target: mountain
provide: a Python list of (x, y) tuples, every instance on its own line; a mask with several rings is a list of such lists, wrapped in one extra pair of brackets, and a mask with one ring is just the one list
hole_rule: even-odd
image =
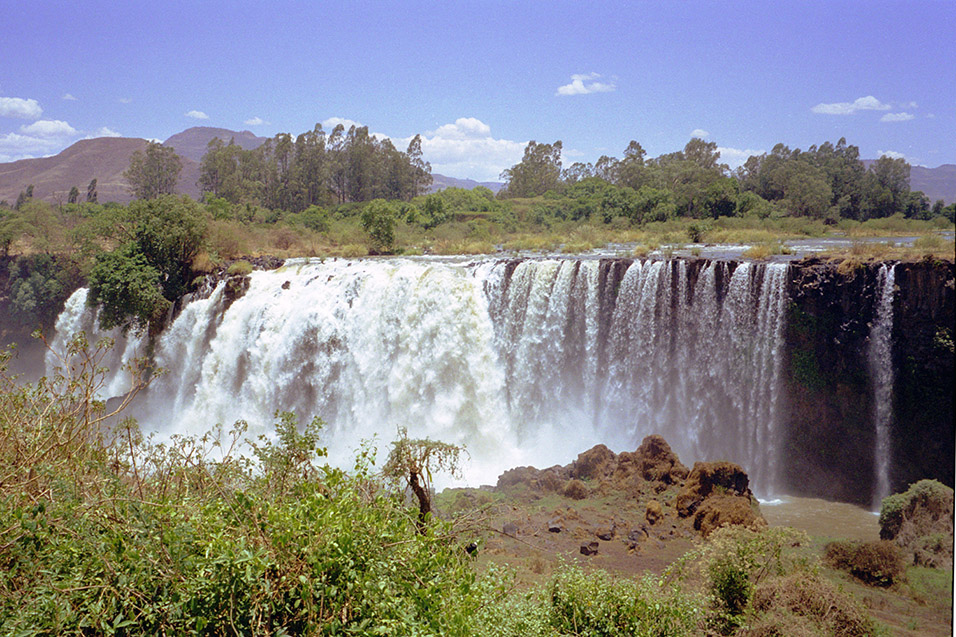
[(223, 128), (207, 127), (200, 126), (187, 129), (168, 138), (163, 144), (170, 147), (174, 148), (179, 155), (199, 163), (206, 152), (208, 144), (212, 139), (217, 137), (227, 144), (232, 140), (239, 146), (246, 150), (254, 150), (269, 138), (256, 136), (251, 131), (244, 131), (238, 132)]
[(956, 202), (956, 164), (946, 164), (933, 168), (928, 168), (921, 166), (911, 166), (910, 185), (911, 190), (921, 190), (932, 203), (941, 198), (947, 205)]
[(496, 194), (504, 187), (504, 184), (499, 182), (479, 182), (469, 179), (461, 179), (434, 173), (432, 175), (433, 181), (428, 191), (430, 193), (446, 188), (453, 187), (461, 188), (470, 190), (480, 186), (486, 187)]
[(96, 177), (99, 202), (114, 201), (126, 202), (131, 199), (126, 181), (121, 174), (127, 169), (131, 155), (136, 151), (145, 149), (147, 143), (146, 139), (112, 137), (78, 141), (55, 156), (21, 160), (9, 163), (0, 164), (0, 199), (12, 204), (29, 185), (34, 185), (34, 198), (66, 202), (71, 188), (75, 186), (80, 190), (81, 200), (85, 200), (87, 185)]

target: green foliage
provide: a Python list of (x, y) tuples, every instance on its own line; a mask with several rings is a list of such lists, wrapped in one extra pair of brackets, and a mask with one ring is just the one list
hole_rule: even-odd
[(247, 261), (240, 260), (233, 263), (227, 268), (226, 273), (229, 276), (248, 276), (253, 270), (253, 265)]
[(696, 573), (704, 580), (712, 611), (709, 620), (720, 632), (728, 633), (744, 622), (755, 590), (763, 579), (795, 571), (813, 570), (815, 566), (812, 560), (795, 549), (808, 543), (807, 535), (791, 528), (780, 527), (754, 531), (738, 526), (727, 526), (715, 530), (702, 547), (687, 554), (670, 567), (669, 575), (679, 580)]
[(824, 561), (833, 568), (844, 570), (869, 585), (884, 587), (891, 586), (905, 577), (905, 567), (902, 555), (898, 546), (886, 540), (868, 542), (855, 542), (841, 541), (828, 543), (825, 548)]
[(373, 254), (387, 254), (392, 252), (395, 238), (394, 233), (396, 221), (395, 211), (389, 203), (381, 199), (376, 199), (364, 207), (361, 216), (361, 223), (369, 238), (369, 251)]
[(129, 244), (112, 252), (100, 254), (89, 276), (88, 304), (100, 305), (99, 326), (106, 331), (115, 327), (144, 329), (152, 322), (158, 324), (172, 303), (163, 296), (160, 272), (150, 264), (146, 257), (134, 243)]
[(465, 449), (458, 445), (427, 439), (408, 439), (406, 428), (399, 428), (399, 437), (392, 443), (392, 447), (381, 474), (392, 483), (404, 485), (413, 492), (419, 503), (419, 523), (423, 526), (431, 509), (431, 494), (434, 472), (446, 471), (454, 477), (459, 477), (460, 458)]
[(182, 161), (173, 148), (165, 146), (158, 142), (147, 142), (146, 151), (137, 151), (131, 156), (129, 166), (123, 174), (129, 185), (130, 192), (136, 199), (153, 199), (160, 196), (173, 194), (182, 168)]
[(120, 325), (125, 329), (133, 325), (143, 329), (153, 319), (153, 329), (159, 329), (161, 318), (170, 305), (186, 293), (193, 279), (192, 262), (201, 249), (206, 229), (206, 218), (200, 205), (187, 197), (166, 196), (132, 202), (128, 207), (105, 216), (109, 221), (104, 230), (125, 242), (115, 251), (98, 255), (89, 276), (90, 293), (87, 301), (92, 305), (101, 305), (100, 324), (105, 330)]
[(253, 444), (251, 458), (237, 455), (247, 428), (241, 423), (225, 434), (221, 427), (199, 438), (173, 438), (168, 444), (142, 440), (131, 422), (107, 428), (103, 404), (94, 398), (101, 380), (100, 357), (79, 338), (62, 361), (71, 374), (25, 386), (0, 373), (0, 517), (6, 521), (0, 530), (0, 626), (2, 634), (262, 634), (471, 635), (478, 607), (498, 589), (490, 582), (479, 583), (447, 524), (436, 520), (432, 531), (422, 535), (400, 499), (372, 479), (367, 454), (360, 456), (352, 474), (318, 463), (325, 451), (319, 446), (320, 420), (299, 429), (291, 414), (278, 414), (274, 433)]
[(562, 142), (558, 140), (552, 144), (540, 144), (531, 140), (526, 147), (521, 162), (502, 172), (501, 177), (508, 183), (502, 193), (508, 197), (531, 197), (543, 194), (550, 190), (559, 190), (561, 185), (561, 160)]
[(953, 502), (953, 489), (935, 480), (924, 479), (912, 484), (905, 492), (891, 495), (882, 500), (879, 519), (881, 531), (881, 537), (890, 538), (895, 537), (902, 525), (906, 512), (912, 512), (915, 507), (924, 506), (932, 510), (942, 508), (938, 503)]
[(22, 326), (29, 327), (47, 327), (52, 326), (67, 297), (80, 285), (79, 274), (75, 263), (64, 257), (56, 257), (43, 253), (30, 256), (22, 256), (11, 262), (8, 281), (10, 298), (11, 319)]
[(618, 579), (602, 571), (587, 573), (575, 566), (566, 566), (553, 577), (547, 588), (547, 607), (550, 626), (559, 634), (610, 636), (690, 635), (696, 633), (696, 625), (699, 618), (699, 607), (692, 598), (686, 596), (652, 576), (647, 576), (640, 580)]

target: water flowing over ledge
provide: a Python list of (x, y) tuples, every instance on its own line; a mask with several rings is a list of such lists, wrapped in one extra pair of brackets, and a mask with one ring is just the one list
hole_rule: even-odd
[[(838, 279), (833, 267), (695, 259), (651, 260), (559, 258), (462, 260), (394, 259), (291, 261), (278, 270), (252, 272), (247, 291), (236, 300), (223, 282), (191, 297), (154, 344), (155, 363), (169, 371), (140, 398), (134, 412), (144, 430), (163, 435), (205, 433), (213, 424), (247, 420), (254, 435), (268, 430), (276, 410), (296, 411), (301, 421), (319, 415), (328, 423), (326, 440), (334, 457), (346, 464), (363, 439), (385, 448), (401, 425), (412, 435), (465, 444), (471, 455), (464, 474), (468, 484), (493, 483), (500, 471), (517, 466), (562, 464), (593, 445), (601, 442), (618, 451), (633, 450), (647, 434), (662, 434), (684, 462), (724, 459), (739, 463), (749, 472), (754, 491), (764, 499), (782, 493), (829, 496), (867, 503), (905, 471), (927, 473), (904, 447), (920, 443), (911, 433), (901, 434), (892, 418), (878, 435), (871, 406), (880, 371), (864, 371), (862, 386), (850, 369), (867, 370), (867, 344), (887, 348), (883, 364), (893, 365), (893, 301), (880, 303), (886, 279)], [(56, 343), (80, 328), (93, 333), (95, 313), (85, 306), (85, 289), (72, 296), (57, 324)], [(125, 390), (119, 363), (146, 352), (146, 339), (118, 337), (105, 394), (118, 396)], [(895, 272), (907, 290), (926, 273), (910, 268)], [(944, 321), (953, 304), (944, 285), (935, 311)], [(952, 445), (938, 451), (943, 463), (952, 456)], [(899, 312), (914, 305), (902, 295)], [(937, 289), (924, 281), (918, 289)]]

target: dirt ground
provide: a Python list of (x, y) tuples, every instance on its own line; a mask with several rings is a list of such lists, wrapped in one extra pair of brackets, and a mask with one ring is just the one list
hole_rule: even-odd
[[(673, 491), (634, 497), (611, 495), (574, 500), (555, 493), (543, 495), (519, 489), (508, 493), (471, 489), (449, 489), (436, 498), (437, 508), (447, 516), (467, 514), (468, 524), (479, 541), (478, 568), (491, 563), (508, 565), (515, 571), (519, 588), (545, 582), (561, 563), (574, 563), (631, 577), (647, 573), (659, 574), (703, 539), (666, 503), (673, 498)], [(862, 603), (872, 617), (885, 626), (889, 635), (910, 636), (952, 636), (952, 573), (910, 568), (910, 580), (887, 590), (864, 585), (847, 574), (821, 567), (821, 572)], [(814, 549), (822, 553), (825, 543), (835, 539), (871, 540), (879, 538), (878, 516), (852, 505), (809, 499), (788, 498), (782, 503), (761, 506), (761, 512), (772, 526), (791, 526), (809, 533)], [(648, 499), (664, 499), (664, 517), (650, 525), (645, 515)], [(595, 547), (596, 553), (584, 556), (581, 546)]]

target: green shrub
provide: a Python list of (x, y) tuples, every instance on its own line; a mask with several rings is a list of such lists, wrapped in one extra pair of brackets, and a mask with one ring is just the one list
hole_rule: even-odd
[(247, 261), (242, 260), (232, 263), (227, 269), (226, 274), (229, 276), (248, 276), (254, 269), (252, 264)]
[(824, 553), (824, 561), (833, 568), (846, 571), (858, 579), (869, 585), (885, 587), (891, 586), (905, 577), (905, 566), (899, 547), (888, 541), (883, 540), (870, 542), (858, 542), (840, 541), (827, 544)]
[(616, 578), (603, 571), (586, 573), (578, 566), (566, 566), (553, 576), (547, 588), (548, 621), (551, 627), (560, 634), (613, 636), (662, 635), (694, 635), (699, 618), (699, 607), (694, 600), (652, 576), (637, 580)]

